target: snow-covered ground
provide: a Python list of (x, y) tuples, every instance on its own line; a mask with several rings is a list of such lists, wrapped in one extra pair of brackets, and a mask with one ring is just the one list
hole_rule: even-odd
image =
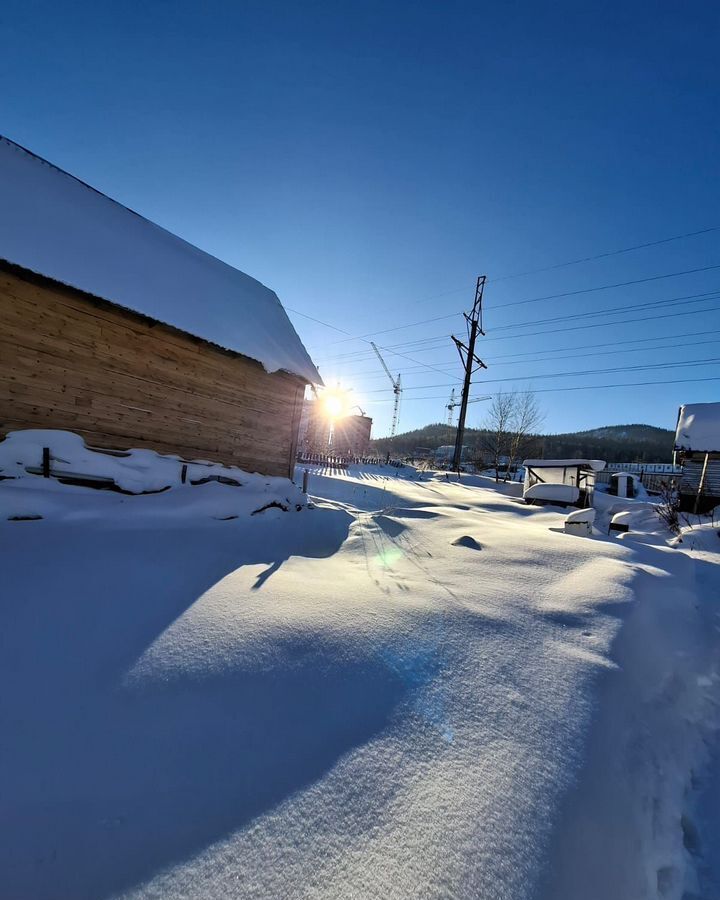
[[(2, 585), (0, 604), (0, 896), (11, 898), (133, 898), (506, 898), (510, 900), (717, 898), (720, 826), (717, 815), (720, 676), (720, 540), (706, 525), (672, 548), (662, 533), (583, 537), (563, 534), (563, 511), (524, 505), (518, 485), (499, 485), (479, 476), (453, 480), (409, 470), (353, 468), (349, 474), (311, 473), (312, 509), (301, 504), (289, 483), (252, 477), (240, 487), (218, 484), (178, 485), (159, 495), (126, 496), (30, 477), (0, 482)], [(283, 496), (288, 511), (255, 509)]]

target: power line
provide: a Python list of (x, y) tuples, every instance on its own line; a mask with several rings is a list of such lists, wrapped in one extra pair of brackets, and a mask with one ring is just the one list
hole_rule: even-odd
[[(712, 270), (720, 268), (720, 264), (652, 276), (614, 284), (597, 286), (549, 295), (509, 302), (493, 308), (500, 310), (513, 306), (544, 301), (545, 300), (562, 298), (623, 287)], [(317, 323), (331, 328), (345, 335), (345, 338), (330, 343), (334, 344), (342, 343), (352, 340), (362, 340), (366, 338), (453, 318), (463, 313), (462, 309), (445, 315), (403, 324), (357, 336), (317, 319), (299, 312), (287, 306), (288, 311), (294, 312)]]
[(719, 225), (658, 240), (647, 242), (624, 248), (605, 252), (544, 267), (506, 275), (489, 280), (495, 282), (541, 273), (610, 257), (638, 250), (661, 245), (677, 240), (698, 236), (720, 230)]
[[(445, 375), (448, 377), (457, 377), (449, 373), (441, 370), (431, 365), (422, 363), (410, 357), (391, 349), (383, 347), (378, 348), (409, 361)], [(299, 312), (288, 307), (290, 311), (330, 328), (345, 334), (350, 334), (344, 330), (318, 319)], [(365, 342), (371, 344), (373, 343), (362, 338), (356, 338)]]
[[(511, 273), (488, 279), (489, 284), (558, 269), (589, 262), (668, 243), (675, 241), (694, 237), (720, 230), (719, 225), (647, 242), (566, 261), (539, 268)], [(464, 292), (467, 287), (444, 291), (418, 301), (418, 303), (424, 303), (447, 296)]]
[[(569, 350), (581, 349), (581, 352), (564, 353), (559, 356), (555, 355), (542, 357), (537, 357), (535, 352), (526, 355), (534, 358), (520, 360), (501, 357), (494, 358), (488, 361), (493, 367), (515, 365), (519, 362), (543, 363), (569, 359), (606, 356), (631, 353), (635, 350), (639, 353), (645, 353), (655, 351), (668, 351), (690, 347), (703, 346), (720, 343), (720, 336), (708, 340), (683, 343), (673, 342), (665, 345), (640, 347), (629, 350), (625, 347), (620, 349), (585, 351), (581, 348), (565, 348)], [(368, 371), (359, 373), (339, 373), (338, 378), (349, 380), (363, 379), (364, 381), (384, 379), (384, 375)], [(408, 375), (419, 374), (417, 370), (425, 367), (409, 367), (401, 370), (401, 374), (404, 378)], [(404, 390), (414, 390), (419, 388), (406, 385)], [(666, 335), (663, 340), (671, 340)], [(365, 393), (373, 393), (366, 389)], [(705, 331), (697, 334), (706, 334)], [(607, 344), (599, 346), (611, 346)], [(550, 351), (541, 351), (547, 353)]]
[[(523, 338), (581, 330), (591, 329), (636, 323), (640, 322), (647, 323), (646, 317), (635, 318), (619, 320), (603, 323), (591, 323), (582, 325), (570, 326), (563, 328), (556, 328), (522, 335)], [(653, 321), (681, 316), (685, 317), (712, 312), (712, 310), (700, 309), (653, 316)], [(502, 335), (499, 337), (488, 337), (485, 341), (498, 341), (512, 339), (517, 339), (517, 335)]]
[[(494, 367), (500, 366), (515, 365), (519, 362), (552, 362), (556, 359), (567, 359), (624, 354), (636, 352), (645, 353), (658, 350), (662, 351), (720, 343), (720, 336), (708, 340), (679, 343), (671, 335), (665, 335), (660, 338), (640, 339), (633, 341), (614, 342), (596, 345), (584, 345), (518, 354), (489, 358), (488, 362)], [(340, 372), (337, 377), (349, 379), (377, 380), (384, 379), (385, 375), (374, 370), (365, 370), (361, 372)], [(624, 347), (612, 350), (592, 350), (593, 347), (604, 347), (658, 340), (671, 341), (668, 345), (630, 348)], [(424, 366), (405, 367), (400, 371), (403, 376), (417, 374)], [(707, 331), (690, 333), (697, 335), (706, 335)], [(535, 358), (518, 360), (517, 356)], [(538, 358), (539, 352), (547, 355)], [(580, 352), (563, 352), (576, 350)], [(558, 354), (564, 354), (559, 356), (547, 354)]]
[[(541, 337), (545, 335), (563, 333), (572, 331), (592, 329), (643, 322), (648, 322), (646, 317), (626, 319), (618, 319), (604, 323), (592, 323), (561, 328), (555, 328), (521, 335), (523, 339), (531, 337)], [(688, 317), (700, 314), (708, 314), (714, 310), (702, 309), (653, 316), (653, 321), (681, 316)], [(492, 341), (501, 341), (513, 339), (517, 340), (519, 336), (514, 334), (497, 337), (487, 336), (484, 343)], [(445, 340), (447, 336), (442, 336)]]
[[(560, 356), (555, 356), (525, 360), (525, 362), (552, 362), (556, 359), (564, 359), (583, 358), (589, 356), (602, 356), (620, 354), (625, 354), (635, 352), (641, 352), (673, 350), (678, 348), (693, 347), (703, 345), (720, 343), (720, 335), (719, 337), (704, 341), (699, 341), (684, 343), (672, 343), (662, 346), (634, 348), (634, 351), (626, 348), (610, 350), (564, 354)], [(493, 359), (492, 364), (494, 367), (498, 366), (517, 365), (519, 360), (501, 360), (499, 361)], [(669, 336), (664, 339), (669, 340)]]
[[(437, 317), (421, 320), (408, 324), (393, 327), (357, 336), (358, 340), (405, 329), (448, 319), (453, 319), (462, 314), (462, 311), (459, 311)], [(349, 338), (330, 342), (334, 344), (343, 343), (353, 338)]]
[(503, 304), (497, 309), (502, 309), (513, 306), (539, 302), (551, 299), (562, 298), (611, 289), (656, 281), (685, 275), (714, 270), (720, 268), (720, 264), (712, 265), (658, 275), (617, 283), (592, 287), (526, 299)]
[(708, 334), (706, 330), (670, 335), (666, 335), (650, 338), (636, 338), (623, 341), (615, 341), (596, 344), (574, 345), (570, 347), (554, 348), (543, 350), (534, 350), (523, 353), (507, 354), (504, 356), (494, 358), (496, 359), (508, 359), (520, 356), (525, 356), (534, 355), (541, 352), (548, 354), (567, 350), (584, 349), (590, 349), (602, 347), (614, 346), (670, 340), (675, 338), (694, 337)]
[[(674, 385), (679, 384), (713, 382), (720, 381), (720, 376), (710, 376), (697, 378), (639, 382), (634, 382), (581, 386), (573, 386), (531, 389), (533, 393), (552, 393), (556, 392), (601, 390), (624, 387), (636, 387), (662, 385)], [(446, 400), (446, 394), (431, 396), (406, 398), (407, 401)], [(392, 400), (368, 400), (367, 405), (375, 405), (381, 403), (392, 402)], [(525, 391), (512, 390), (502, 392), (510, 394), (518, 394), (525, 393)]]
[[(707, 336), (707, 330), (703, 330), (646, 338), (636, 338), (620, 341), (605, 342), (597, 343), (548, 348), (490, 357), (489, 361), (496, 365), (505, 360), (516, 360), (521, 357), (534, 357), (540, 354), (548, 356), (566, 351), (585, 350), (591, 350), (608, 347), (626, 347), (630, 345), (655, 343), (659, 341), (673, 341), (668, 347), (641, 347), (626, 349), (616, 352), (632, 352), (636, 349), (640, 352), (656, 349), (670, 349), (681, 346), (694, 346), (705, 343), (714, 343), (720, 341), (720, 336), (709, 341), (694, 342), (681, 345), (676, 343), (677, 339), (689, 337)], [(359, 377), (366, 373), (348, 373), (355, 374)], [(546, 361), (541, 358), (535, 361)], [(443, 338), (443, 342), (447, 339)]]
[[(702, 302), (704, 300), (718, 299), (720, 289), (715, 288), (711, 290), (689, 295), (681, 295), (669, 298), (655, 299), (633, 304), (627, 304), (579, 313), (572, 313), (561, 316), (540, 319), (527, 322), (517, 322), (499, 326), (492, 329), (493, 332), (534, 325), (606, 315), (615, 312), (626, 312), (634, 309), (651, 308), (655, 306), (678, 304), (682, 301)], [(447, 340), (446, 334), (400, 342), (389, 346), (394, 348), (415, 346), (434, 341)], [(331, 358), (338, 359), (363, 354), (370, 351), (350, 351), (345, 354), (339, 354)]]
[[(654, 281), (699, 272), (720, 268), (720, 264), (711, 266), (687, 270), (680, 272), (668, 273), (616, 284), (598, 286), (567, 292), (505, 303), (495, 308), (501, 310), (511, 306), (522, 305), (552, 299), (561, 298)], [(462, 314), (462, 310), (448, 314), (404, 324), (356, 336), (350, 336), (330, 343), (335, 344), (344, 343), (355, 339), (360, 340), (370, 337), (402, 330), (443, 320), (452, 319)], [(493, 330), (518, 327), (514, 324), (497, 327)], [(687, 295), (690, 297), (703, 295)]]
[(609, 374), (636, 371), (650, 371), (662, 369), (668, 369), (692, 367), (720, 362), (720, 357), (705, 359), (631, 366), (623, 366), (600, 369), (595, 369), (535, 375), (521, 375), (497, 379), (487, 379), (483, 381), (483, 385), (491, 383), (502, 383), (510, 381), (527, 380), (541, 380), (551, 378), (574, 377), (585, 377), (600, 374)]
[(287, 306), (284, 307), (287, 312), (291, 312), (304, 318), (348, 336), (352, 337), (349, 332), (336, 326)]
[[(522, 301), (516, 301), (504, 306), (510, 306), (567, 296), (574, 296), (580, 294), (620, 287), (688, 274), (700, 271), (707, 271), (717, 269), (720, 265), (711, 266), (654, 276), (643, 279), (585, 289), (537, 298), (532, 298)], [(676, 298), (672, 300), (655, 301), (648, 303), (602, 310), (591, 313), (583, 313), (571, 314), (565, 317), (556, 317), (550, 320), (543, 320), (510, 326), (500, 326), (497, 330), (502, 330), (517, 327), (529, 327), (538, 324), (601, 316), (617, 310), (624, 312), (632, 308), (643, 308), (663, 306), (673, 302), (679, 302), (684, 298)], [(394, 347), (404, 346), (402, 342), (400, 344), (381, 348), (382, 350), (419, 366), (455, 379), (460, 380), (457, 376), (428, 363), (421, 362), (399, 351)], [(345, 330), (319, 319), (289, 308), (293, 312), (303, 317), (329, 328), (350, 338), (370, 344), (366, 337), (356, 337), (351, 335)], [(626, 319), (616, 323), (595, 323), (558, 329), (551, 329), (553, 333), (580, 330), (589, 327), (605, 327), (610, 324), (630, 324), (644, 319)], [(653, 317), (657, 319), (670, 318), (679, 315), (688, 315), (701, 312), (705, 312), (709, 310), (696, 310), (691, 312), (673, 313)], [(404, 343), (426, 343), (425, 351), (431, 348), (427, 345), (438, 338), (428, 338), (421, 341)], [(487, 338), (487, 340), (501, 340), (509, 338), (501, 336)], [(352, 356), (356, 357), (364, 355), (364, 351), (357, 351)], [(688, 295), (687, 299), (693, 302), (704, 302), (699, 299), (692, 301), (693, 295)], [(551, 332), (546, 330), (534, 334), (540, 336)], [(391, 330), (400, 330), (411, 325), (406, 325)], [(420, 324), (425, 324), (427, 320), (423, 320)], [(715, 299), (707, 296), (706, 300)], [(347, 354), (344, 358), (348, 358), (351, 354)], [(523, 337), (534, 336), (530, 334)], [(343, 358), (342, 354), (337, 358)]]
[[(502, 275), (488, 280), (488, 284), (585, 263), (676, 241), (719, 231), (720, 225), (717, 225), (630, 246), (553, 264), (549, 266)], [(332, 329), (352, 339), (353, 335), (343, 329), (285, 305), (286, 310), (321, 325)], [(451, 316), (442, 316), (363, 335), (362, 338), (440, 320)], [(418, 301), (420, 303), (466, 291), (466, 287), (436, 293)], [(693, 269), (683, 273), (671, 273), (656, 278), (673, 277), (698, 271), (703, 271), (707, 269)], [(532, 302), (546, 298), (536, 298), (516, 303)], [(554, 296), (569, 296), (577, 292), (572, 292)], [(628, 282), (627, 284), (641, 283), (645, 279), (634, 282)], [(599, 290), (608, 288), (595, 288)]]
[(662, 308), (669, 305), (680, 306), (717, 300), (719, 296), (717, 290), (663, 300), (658, 300), (635, 304), (626, 304), (619, 306), (606, 308), (602, 310), (571, 314), (519, 323), (514, 323), (496, 327), (492, 331), (503, 331), (518, 328), (530, 327), (535, 325), (548, 324), (563, 321), (569, 321), (603, 316), (618, 312), (624, 312), (633, 310)]
[[(605, 328), (610, 325), (620, 325), (646, 321), (646, 316), (638, 319), (623, 319), (610, 322), (595, 322), (585, 325), (580, 325), (569, 328), (555, 328), (544, 331), (539, 331), (521, 335), (522, 338), (534, 337), (571, 331), (578, 331), (590, 328)], [(446, 345), (447, 335), (443, 334), (425, 338), (421, 342), (429, 345), (423, 348), (415, 346), (421, 341), (406, 341), (396, 344), (390, 344), (388, 348), (390, 353), (395, 347), (406, 347), (410, 349), (413, 344), (416, 350), (432, 350)], [(325, 363), (337, 361), (361, 362), (363, 357), (370, 351), (357, 350), (350, 353), (343, 353), (326, 358)], [(700, 309), (683, 312), (666, 314), (661, 316), (653, 316), (653, 320), (671, 318), (678, 316), (687, 316), (713, 312), (713, 309)], [(587, 313), (575, 313), (566, 318), (571, 320), (587, 317)], [(509, 340), (508, 336), (493, 337), (489, 336), (484, 341), (490, 341)], [(623, 311), (627, 311), (645, 306), (646, 304), (624, 306)], [(599, 311), (597, 315), (616, 311), (616, 309)], [(548, 320), (541, 319), (532, 324), (544, 324)], [(664, 304), (669, 304), (671, 300), (655, 301)], [(682, 300), (682, 297), (671, 298), (673, 302)], [(648, 340), (660, 340), (660, 338), (652, 338)], [(497, 327), (496, 332), (504, 329)], [(716, 299), (708, 296), (707, 300)], [(702, 335), (706, 332), (696, 332)]]
[[(608, 374), (635, 371), (650, 371), (654, 370), (690, 367), (720, 362), (720, 357), (697, 360), (692, 360), (632, 366), (623, 366), (599, 369), (575, 370), (556, 373), (521, 374), (506, 378), (492, 379), (483, 379), (482, 385), (522, 380), (541, 380), (550, 378), (573, 377), (585, 377), (600, 374)], [(404, 390), (421, 390), (455, 386), (453, 384), (437, 383), (404, 388)], [(363, 393), (383, 393), (384, 389), (374, 389)]]

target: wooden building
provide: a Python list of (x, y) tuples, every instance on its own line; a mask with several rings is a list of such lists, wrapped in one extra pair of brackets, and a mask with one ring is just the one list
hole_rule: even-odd
[(305, 386), (321, 379), (274, 292), (255, 280), (180, 239), (10, 141), (0, 138), (0, 439), (11, 430), (35, 428), (68, 430), (80, 434), (89, 446), (112, 449), (147, 448), (189, 459), (204, 459), (272, 475), (292, 475)]
[(369, 452), (372, 424), (372, 418), (365, 415), (347, 415), (335, 421), (332, 441), (333, 451), (346, 455), (358, 457), (366, 456)]
[(720, 505), (720, 403), (685, 404), (679, 408), (674, 447), (674, 462), (683, 468), (679, 483), (680, 504), (683, 510), (699, 513), (705, 513)]

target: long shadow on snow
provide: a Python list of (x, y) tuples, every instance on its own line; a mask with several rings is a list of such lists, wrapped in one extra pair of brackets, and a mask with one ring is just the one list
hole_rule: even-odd
[[(98, 899), (120, 892), (246, 825), (249, 821), (322, 776), (343, 755), (381, 730), (408, 686), (381, 657), (348, 658), (315, 633), (277, 643), (274, 666), (263, 671), (244, 669), (223, 657), (221, 672), (198, 676), (183, 671), (170, 682), (151, 675), (130, 688), (123, 686), (126, 672), (154, 639), (214, 584), (241, 565), (261, 562), (278, 563), (292, 554), (328, 556), (337, 550), (346, 535), (350, 518), (342, 512), (313, 512), (314, 540), (282, 530), (283, 521), (258, 522), (248, 546), (248, 531), (223, 522), (203, 529), (92, 529), (38, 522), (36, 544), (11, 526), (4, 527), (5, 573), (18, 566), (20, 589), (1, 598), (0, 677), (4, 688), (0, 702), (0, 810), (2, 897)], [(325, 540), (317, 544), (325, 522)]]

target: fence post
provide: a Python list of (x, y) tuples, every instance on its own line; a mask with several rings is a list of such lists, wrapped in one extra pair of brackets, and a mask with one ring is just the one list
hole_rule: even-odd
[(308, 486), (309, 470), (305, 469), (303, 473), (302, 493), (307, 494)]
[(181, 483), (185, 485), (187, 478), (187, 474), (188, 468), (187, 464), (183, 464), (182, 466), (181, 473)]
[(704, 489), (708, 465), (709, 459), (709, 453), (706, 451), (703, 465), (694, 505), (694, 514), (697, 515), (699, 510), (700, 502)]
[(42, 454), (42, 471), (43, 477), (48, 478), (50, 477), (50, 451), (48, 447), (43, 447)]

